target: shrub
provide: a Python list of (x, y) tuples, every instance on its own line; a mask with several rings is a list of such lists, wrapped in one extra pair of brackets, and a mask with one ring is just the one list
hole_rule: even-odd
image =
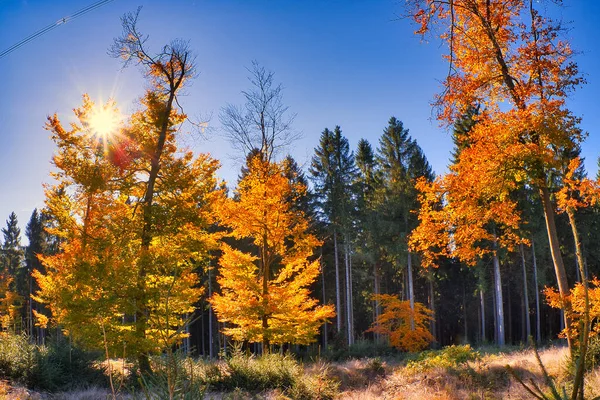
[(281, 390), (285, 395), (295, 399), (329, 399), (334, 397), (337, 392), (337, 385), (327, 375), (327, 368), (323, 365), (316, 373), (310, 374), (305, 373), (303, 366), (289, 355), (269, 354), (258, 357), (245, 355), (238, 347), (222, 364), (198, 363), (198, 374), (210, 388), (225, 391), (242, 390), (252, 392), (260, 392), (270, 390)]
[(155, 357), (153, 360), (153, 374), (149, 375), (141, 375), (140, 382), (143, 395), (148, 400), (172, 399), (185, 400), (194, 400), (203, 399), (206, 388), (206, 384), (194, 373), (194, 361), (189, 358), (185, 358), (180, 352), (168, 353), (161, 357)]
[(406, 367), (409, 371), (416, 372), (420, 372), (435, 368), (440, 368), (447, 369), (454, 368), (467, 363), (469, 361), (475, 361), (481, 359), (481, 355), (475, 351), (468, 345), (454, 345), (446, 347), (440, 350), (430, 350), (419, 353), (416, 359), (408, 362)]
[(337, 348), (331, 347), (322, 355), (324, 359), (332, 361), (338, 361), (342, 360), (355, 359), (398, 356), (404, 354), (398, 350), (390, 346), (386, 343), (377, 343), (367, 340), (359, 340), (350, 346)]
[(43, 390), (54, 392), (70, 390), (76, 388), (85, 388), (93, 386), (107, 387), (107, 377), (102, 370), (95, 365), (98, 358), (99, 354), (86, 351), (76, 346), (70, 344), (65, 340), (60, 341), (52, 341), (49, 345), (37, 347), (35, 364), (29, 381), (28, 386)]
[(49, 391), (58, 391), (67, 390), (77, 387), (87, 387), (95, 385), (106, 386), (106, 378), (102, 371), (94, 366), (96, 355), (71, 346), (67, 343), (52, 342), (47, 346), (39, 346), (29, 343), (27, 336), (4, 333), (0, 335), (0, 378), (5, 379), (34, 388)]
[(9, 380), (23, 384), (27, 384), (31, 376), (35, 366), (36, 360), (36, 355), (38, 350), (36, 346), (29, 343), (28, 338), (23, 335), (17, 335), (6, 333), (0, 333), (0, 378)]

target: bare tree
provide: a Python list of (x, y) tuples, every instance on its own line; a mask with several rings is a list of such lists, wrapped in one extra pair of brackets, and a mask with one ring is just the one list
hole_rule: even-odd
[[(138, 17), (141, 7), (134, 13), (127, 13), (121, 18), (123, 30), (121, 36), (115, 39), (113, 44), (109, 50), (109, 55), (124, 60), (124, 68), (132, 63), (141, 68), (150, 85), (146, 97), (152, 101), (152, 105), (158, 114), (157, 123), (149, 127), (156, 136), (155, 148), (148, 149), (151, 158), (144, 195), (140, 202), (142, 210), (141, 248), (142, 254), (148, 252), (154, 235), (153, 217), (153, 201), (155, 194), (155, 184), (161, 168), (161, 156), (164, 152), (168, 132), (175, 123), (172, 112), (175, 104), (180, 107), (177, 99), (177, 95), (195, 73), (195, 60), (186, 41), (176, 40), (165, 46), (157, 54), (150, 54), (146, 46), (148, 36), (141, 33), (137, 28)], [(147, 257), (141, 257), (138, 273), (135, 297), (136, 310), (135, 315), (135, 331), (141, 342), (145, 341), (149, 315), (146, 282), (146, 275), (148, 270)], [(141, 352), (137, 356), (141, 373), (147, 373), (151, 371), (147, 352)]]
[(219, 116), (225, 135), (235, 149), (245, 155), (257, 149), (266, 160), (271, 160), (274, 153), (299, 138), (299, 134), (290, 128), (296, 115), (288, 112), (288, 107), (283, 104), (283, 86), (274, 83), (274, 73), (265, 69), (254, 60), (251, 67), (247, 69), (250, 74), (248, 78), (252, 86), (250, 90), (242, 91), (246, 101), (242, 107), (230, 104), (222, 108)]

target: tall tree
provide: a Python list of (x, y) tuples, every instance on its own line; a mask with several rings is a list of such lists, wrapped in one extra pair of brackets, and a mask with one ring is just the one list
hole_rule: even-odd
[[(174, 107), (178, 102), (178, 95), (195, 74), (195, 58), (190, 50), (187, 42), (177, 39), (164, 46), (160, 52), (152, 54), (146, 46), (148, 37), (138, 30), (137, 24), (140, 8), (133, 14), (126, 14), (122, 19), (122, 35), (116, 39), (110, 50), (111, 56), (124, 59), (124, 64), (135, 63), (141, 67), (145, 75), (149, 77), (150, 86), (145, 97), (149, 113), (147, 122), (149, 130), (143, 150), (149, 155), (148, 175), (145, 181), (145, 191), (140, 195), (143, 220), (141, 235), (141, 245), (142, 253), (148, 253), (157, 230), (156, 220), (161, 208), (155, 206), (155, 196), (159, 191), (156, 186), (165, 164), (165, 160), (172, 151), (171, 143), (174, 139), (175, 127), (185, 120), (185, 115), (176, 112)], [(149, 311), (147, 293), (147, 274), (152, 265), (145, 265), (152, 258), (142, 255), (138, 271), (136, 297), (136, 335), (143, 341), (146, 335)], [(138, 359), (142, 373), (150, 371), (150, 364), (146, 354), (140, 353)]]
[(437, 97), (438, 118), (450, 124), (471, 105), (484, 103), (486, 107), (469, 136), (471, 146), (468, 150), (471, 160), (476, 160), (486, 167), (476, 171), (482, 177), (502, 176), (506, 181), (527, 182), (539, 191), (545, 218), (550, 248), (560, 293), (565, 296), (569, 293), (566, 271), (561, 253), (555, 219), (555, 209), (549, 189), (552, 172), (557, 170), (567, 154), (582, 140), (582, 133), (574, 127), (578, 121), (565, 106), (567, 93), (582, 82), (576, 66), (571, 59), (572, 52), (568, 40), (562, 40), (560, 24), (542, 16), (533, 1), (513, 0), (494, 1), (460, 0), (449, 2), (434, 0), (414, 0), (412, 14), (422, 34), (430, 30), (433, 24), (443, 27), (441, 33), (449, 48), (450, 73), (446, 79), (444, 92)]
[(49, 247), (46, 233), (44, 229), (44, 215), (35, 208), (27, 224), (25, 233), (28, 240), (28, 244), (25, 250), (25, 260), (27, 272), (28, 299), (27, 304), (27, 323), (30, 336), (36, 338), (39, 344), (43, 343), (43, 328), (39, 327), (37, 333), (34, 335), (34, 311), (38, 314), (42, 313), (42, 305), (34, 302), (32, 296), (39, 288), (35, 283), (32, 274), (34, 270), (41, 270), (43, 268), (38, 256), (43, 255), (48, 253)]
[[(54, 157), (56, 184), (47, 188), (46, 207), (55, 222), (48, 232), (61, 238), (59, 253), (41, 256), (44, 269), (34, 273), (40, 288), (35, 299), (45, 304), (51, 311), (54, 320), (87, 346), (94, 348), (108, 347), (111, 353), (122, 350), (125, 343), (129, 356), (136, 357), (143, 372), (149, 372), (144, 366), (149, 353), (171, 348), (186, 336), (184, 329), (186, 315), (193, 312), (197, 301), (202, 292), (196, 272), (198, 265), (209, 256), (208, 251), (216, 246), (215, 237), (207, 231), (211, 220), (211, 204), (217, 195), (215, 172), (219, 164), (206, 155), (195, 156), (190, 152), (181, 152), (178, 148), (175, 134), (185, 117), (171, 109), (159, 163), (160, 179), (149, 182), (153, 169), (157, 164), (156, 146), (160, 140), (159, 132), (164, 123), (164, 104), (160, 93), (149, 91), (142, 101), (143, 108), (134, 114), (128, 124), (107, 135), (98, 136), (90, 117), (98, 112), (98, 107), (85, 96), (83, 106), (74, 111), (78, 121), (65, 130), (57, 116), (50, 116), (47, 126), (58, 148)], [(152, 198), (151, 208), (147, 209), (148, 189), (161, 195)], [(114, 108), (114, 104), (108, 104), (103, 110)], [(152, 218), (148, 227), (148, 212)]]
[(10, 305), (13, 315), (11, 321), (16, 329), (17, 323), (22, 331), (24, 327), (19, 323), (22, 321), (23, 301), (27, 297), (26, 272), (23, 263), (24, 256), (20, 241), (20, 236), (21, 232), (18, 224), (18, 220), (16, 214), (12, 212), (6, 222), (6, 227), (2, 228), (3, 240), (0, 258), (2, 269), (5, 274), (5, 279), (9, 279), (7, 298), (11, 292), (11, 297)]
[(20, 237), (21, 231), (18, 225), (18, 220), (16, 214), (12, 212), (6, 222), (6, 226), (2, 230), (3, 237), (2, 252), (2, 266), (11, 276), (15, 277), (22, 274), (21, 270), (23, 254), (21, 247)]
[(405, 129), (402, 122), (394, 117), (391, 117), (380, 139), (376, 157), (381, 177), (382, 200), (380, 205), (386, 241), (386, 256), (396, 269), (400, 270), (403, 264), (402, 259), (406, 259), (407, 285), (407, 296), (412, 309), (414, 309), (414, 285), (412, 261), (413, 256), (407, 246), (408, 235), (416, 223), (412, 211), (418, 209), (417, 194), (414, 185), (417, 178), (422, 178), (428, 181), (433, 180), (433, 173), (419, 146), (409, 135), (409, 131)]
[[(352, 274), (350, 262), (352, 219), (352, 211), (354, 207), (354, 202), (352, 186), (356, 179), (356, 168), (354, 160), (354, 155), (350, 150), (348, 140), (342, 135), (340, 126), (336, 126), (333, 132), (326, 128), (321, 135), (319, 146), (315, 150), (315, 154), (312, 159), (310, 173), (315, 185), (315, 194), (318, 200), (322, 218), (326, 222), (334, 247), (334, 257), (336, 276), (336, 303), (338, 316), (337, 323), (338, 333), (341, 333), (342, 325), (342, 315), (346, 315), (346, 331), (345, 335), (349, 345), (353, 340), (352, 317), (353, 310), (351, 298), (351, 278)], [(346, 296), (345, 303), (346, 307), (345, 314), (342, 314), (341, 303), (341, 284), (339, 274), (340, 247), (342, 247), (344, 255)]]
[(252, 252), (244, 252), (226, 244), (222, 245), (223, 254), (220, 260), (220, 275), (217, 279), (221, 288), (221, 293), (215, 293), (210, 300), (220, 321), (228, 324), (222, 331), (236, 340), (262, 343), (264, 353), (268, 352), (270, 344), (298, 343), (307, 344), (313, 341), (323, 323), (336, 314), (332, 305), (319, 305), (317, 299), (311, 297), (309, 287), (318, 277), (320, 270), (318, 260), (312, 260), (314, 248), (320, 244), (316, 237), (308, 232), (309, 224), (303, 212), (291, 206), (289, 199), (302, 194), (307, 188), (301, 183), (293, 183), (287, 178), (285, 164), (266, 161), (260, 154), (250, 160), (247, 174), (239, 183), (234, 199), (222, 199), (217, 214), (220, 222), (231, 230), (230, 235), (236, 239), (250, 239), (253, 244)]

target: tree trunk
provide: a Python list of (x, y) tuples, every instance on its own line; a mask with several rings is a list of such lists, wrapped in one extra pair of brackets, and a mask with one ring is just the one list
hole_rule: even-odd
[[(569, 290), (566, 272), (560, 250), (560, 244), (558, 238), (554, 214), (554, 210), (551, 201), (549, 191), (545, 184), (540, 187), (540, 196), (542, 203), (547, 230), (551, 253), (560, 294), (564, 298), (569, 295)], [(563, 322), (565, 326), (570, 326), (570, 311), (571, 307), (568, 301), (565, 301), (562, 308), (567, 312), (563, 312)], [(573, 344), (570, 337), (567, 337), (568, 348), (573, 356)]]
[[(325, 278), (324, 263), (321, 262), (321, 270), (322, 284), (322, 288), (323, 304), (327, 304), (326, 299), (325, 282)], [(328, 331), (327, 326), (328, 324), (326, 320), (323, 325), (323, 346), (325, 350), (327, 349)], [(321, 246), (321, 261), (322, 259), (323, 250)]]
[[(575, 377), (573, 386), (572, 397), (573, 400), (577, 399), (584, 400), (584, 377), (585, 363), (589, 339), (590, 325), (590, 309), (588, 284), (587, 279), (582, 279), (582, 284), (584, 291), (584, 316), (583, 320), (580, 324), (580, 331), (582, 328), (582, 339), (579, 348), (579, 352)], [(580, 272), (582, 278), (586, 276), (584, 269), (584, 263), (580, 240), (573, 209), (567, 207), (567, 213), (571, 227), (576, 249), (576, 256), (577, 262)]]
[(341, 332), (342, 310), (341, 306), (340, 289), (339, 264), (338, 254), (337, 231), (334, 226), (333, 236), (334, 244), (334, 260), (335, 264), (336, 294), (336, 321), (337, 333), (340, 334)]
[(410, 308), (411, 309), (410, 324), (411, 330), (413, 331), (415, 330), (414, 313), (414, 290), (413, 283), (412, 264), (412, 260), (411, 253), (412, 252), (408, 251), (407, 259), (408, 293)]
[(533, 237), (531, 241), (532, 245), (533, 265), (535, 288), (536, 313), (536, 341), (538, 345), (541, 343), (541, 324), (540, 312), (539, 289), (539, 284), (537, 270), (537, 264), (535, 252), (535, 246)]
[(486, 330), (485, 309), (485, 305), (484, 292), (482, 288), (479, 289), (480, 297), (481, 321), (481, 341), (484, 342), (486, 341)]
[(469, 343), (468, 338), (468, 330), (467, 311), (466, 292), (464, 283), (463, 281), (462, 292), (462, 298), (463, 302), (462, 306), (463, 312), (463, 316), (464, 332), (463, 343), (465, 344)]
[[(379, 270), (376, 262), (374, 265), (374, 291), (375, 295), (379, 295), (380, 291)], [(374, 309), (374, 322), (375, 320), (378, 327), (379, 325), (379, 317), (381, 314), (381, 306), (379, 300), (375, 300)], [(375, 340), (378, 344), (380, 340), (380, 334), (375, 332)]]
[(270, 260), (268, 260), (268, 248), (267, 234), (266, 231), (263, 235), (263, 245), (261, 251), (261, 262), (263, 271), (262, 288), (262, 296), (263, 306), (265, 311), (262, 316), (262, 328), (263, 332), (262, 349), (262, 354), (268, 354), (270, 349), (269, 348), (270, 344), (268, 332), (269, 324), (269, 317), (266, 312), (269, 305), (269, 289), (268, 284), (270, 277)]
[(429, 307), (433, 313), (433, 318), (430, 323), (430, 331), (435, 341), (437, 340), (436, 329), (436, 323), (437, 315), (435, 309), (434, 287), (433, 286), (433, 275), (432, 273), (429, 280), (428, 278), (429, 288)]
[(355, 334), (354, 315), (353, 291), (353, 286), (352, 263), (352, 251), (350, 247), (349, 248), (349, 273), (350, 283), (349, 281), (350, 289), (350, 308), (351, 312), (350, 314), (350, 318), (352, 337), (352, 343), (353, 345), (355, 341), (354, 332)]
[(352, 307), (350, 298), (351, 296), (350, 272), (349, 257), (349, 250), (348, 237), (349, 236), (345, 235), (344, 242), (344, 257), (345, 269), (346, 307), (346, 324), (347, 344), (350, 345), (352, 344), (352, 322), (351, 324)]
[(496, 341), (499, 346), (504, 346), (505, 344), (504, 310), (503, 308), (502, 287), (500, 269), (499, 259), (497, 254), (494, 254), (493, 258), (494, 274), (494, 283), (496, 296), (497, 334), (497, 339)]
[(529, 302), (528, 291), (527, 276), (524, 249), (523, 244), (521, 244), (520, 247), (522, 265), (523, 273), (523, 295), (524, 307), (523, 311), (525, 316), (526, 332), (526, 337), (524, 342), (527, 343), (531, 334), (531, 328), (529, 310)]
[[(214, 346), (213, 339), (214, 341), (213, 334), (214, 336), (213, 319), (214, 319), (212, 306), (209, 302), (208, 315), (208, 328), (209, 334), (208, 338), (209, 352), (209, 357), (211, 360), (214, 359)], [(209, 264), (208, 273), (208, 282), (209, 298), (213, 297), (212, 296), (212, 268)]]

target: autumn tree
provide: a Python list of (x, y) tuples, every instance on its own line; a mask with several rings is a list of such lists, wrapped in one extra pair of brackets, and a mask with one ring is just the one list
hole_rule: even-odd
[[(147, 303), (151, 300), (146, 296), (147, 286), (147, 276), (152, 268), (152, 260), (150, 249), (153, 245), (157, 236), (163, 229), (160, 223), (161, 218), (167, 216), (163, 207), (157, 204), (155, 197), (159, 196), (162, 177), (168, 172), (163, 170), (169, 168), (169, 164), (176, 151), (174, 144), (176, 128), (186, 120), (186, 115), (177, 112), (178, 96), (195, 74), (195, 58), (191, 51), (187, 42), (177, 39), (166, 45), (158, 53), (151, 53), (146, 45), (148, 37), (139, 31), (137, 24), (140, 9), (135, 13), (125, 15), (122, 19), (123, 33), (115, 41), (109, 52), (114, 57), (122, 59), (125, 66), (131, 63), (138, 65), (146, 76), (150, 85), (143, 102), (149, 112), (145, 118), (141, 118), (139, 122), (147, 128), (145, 133), (139, 133), (144, 143), (136, 143), (147, 157), (143, 160), (149, 163), (142, 169), (147, 172), (144, 181), (144, 191), (139, 194), (138, 203), (142, 213), (140, 265), (138, 269), (137, 286), (135, 297), (136, 309), (135, 317), (136, 325), (135, 332), (141, 342), (145, 340), (149, 322), (148, 318), (150, 311)], [(140, 352), (139, 360), (141, 371), (146, 372), (150, 370), (148, 356)], [(117, 159), (121, 158), (122, 151), (114, 154)], [(170, 191), (178, 191), (177, 187), (170, 187)]]
[[(40, 257), (45, 271), (34, 272), (40, 289), (35, 299), (50, 309), (54, 321), (88, 347), (107, 349), (112, 354), (121, 354), (124, 344), (128, 355), (137, 358), (143, 371), (148, 353), (171, 348), (186, 335), (183, 330), (186, 315), (194, 311), (194, 306), (202, 292), (196, 272), (198, 264), (208, 257), (208, 251), (216, 245), (213, 236), (207, 232), (212, 198), (217, 195), (215, 173), (218, 163), (205, 155), (195, 156), (190, 152), (182, 152), (178, 149), (175, 133), (186, 117), (174, 110), (170, 112), (160, 160), (160, 178), (153, 182), (153, 190), (161, 195), (153, 198), (150, 211), (146, 208), (150, 174), (156, 163), (156, 148), (160, 130), (164, 123), (164, 104), (160, 93), (149, 91), (142, 100), (142, 107), (125, 126), (114, 126), (114, 132), (99, 132), (96, 119), (98, 114), (111, 115), (116, 111), (113, 103), (100, 107), (84, 96), (83, 106), (75, 110), (77, 121), (66, 131), (57, 116), (49, 117), (47, 126), (57, 147), (54, 157), (56, 183), (46, 188), (46, 207), (55, 222), (48, 232), (60, 238), (60, 252)], [(144, 331), (140, 332), (139, 310), (143, 309)], [(152, 212), (151, 227), (147, 226), (147, 212)]]
[(389, 337), (390, 345), (403, 351), (412, 352), (420, 351), (426, 348), (433, 341), (433, 337), (429, 330), (429, 324), (433, 317), (433, 312), (425, 307), (422, 303), (416, 302), (412, 304), (410, 301), (402, 301), (398, 297), (387, 294), (382, 294), (378, 295), (374, 295), (374, 300), (382, 303), (383, 311), (378, 317), (369, 331), (384, 335)]
[(213, 295), (211, 302), (219, 320), (228, 324), (222, 331), (236, 341), (262, 342), (263, 352), (269, 352), (269, 344), (297, 343), (306, 344), (314, 341), (320, 327), (326, 320), (336, 315), (331, 305), (319, 305), (317, 300), (310, 296), (310, 286), (318, 277), (320, 272), (319, 261), (314, 259), (314, 248), (320, 244), (317, 238), (308, 232), (308, 222), (303, 212), (291, 206), (289, 199), (304, 192), (307, 188), (300, 183), (294, 183), (287, 178), (283, 163), (270, 162), (259, 154), (249, 161), (248, 172), (238, 185), (234, 199), (223, 199), (216, 211), (221, 224), (230, 229), (230, 236), (237, 240), (250, 239), (253, 245), (252, 251), (246, 253), (227, 244), (222, 245), (223, 254), (220, 259), (220, 274), (217, 280), (222, 291)]
[[(478, 118), (482, 123), (476, 125), (470, 135), (470, 158), (479, 157), (479, 161), (489, 165), (479, 174), (502, 175), (509, 181), (527, 182), (538, 189), (542, 203), (551, 251), (560, 293), (564, 295), (568, 294), (568, 283), (556, 230), (555, 209), (550, 196), (550, 172), (557, 170), (557, 165), (582, 139), (582, 133), (575, 128), (577, 121), (565, 106), (566, 95), (581, 82), (576, 65), (570, 60), (572, 52), (567, 41), (561, 39), (560, 24), (542, 16), (533, 3), (520, 0), (509, 0), (490, 2), (467, 0), (448, 2), (433, 0), (411, 1), (414, 6), (413, 15), (419, 27), (418, 32), (424, 33), (432, 29), (435, 21), (442, 27), (442, 36), (449, 46), (450, 72), (445, 82), (445, 91), (436, 98), (440, 121), (451, 122), (473, 104), (485, 104), (485, 109)], [(479, 146), (480, 142), (493, 144), (494, 151), (487, 153)]]

